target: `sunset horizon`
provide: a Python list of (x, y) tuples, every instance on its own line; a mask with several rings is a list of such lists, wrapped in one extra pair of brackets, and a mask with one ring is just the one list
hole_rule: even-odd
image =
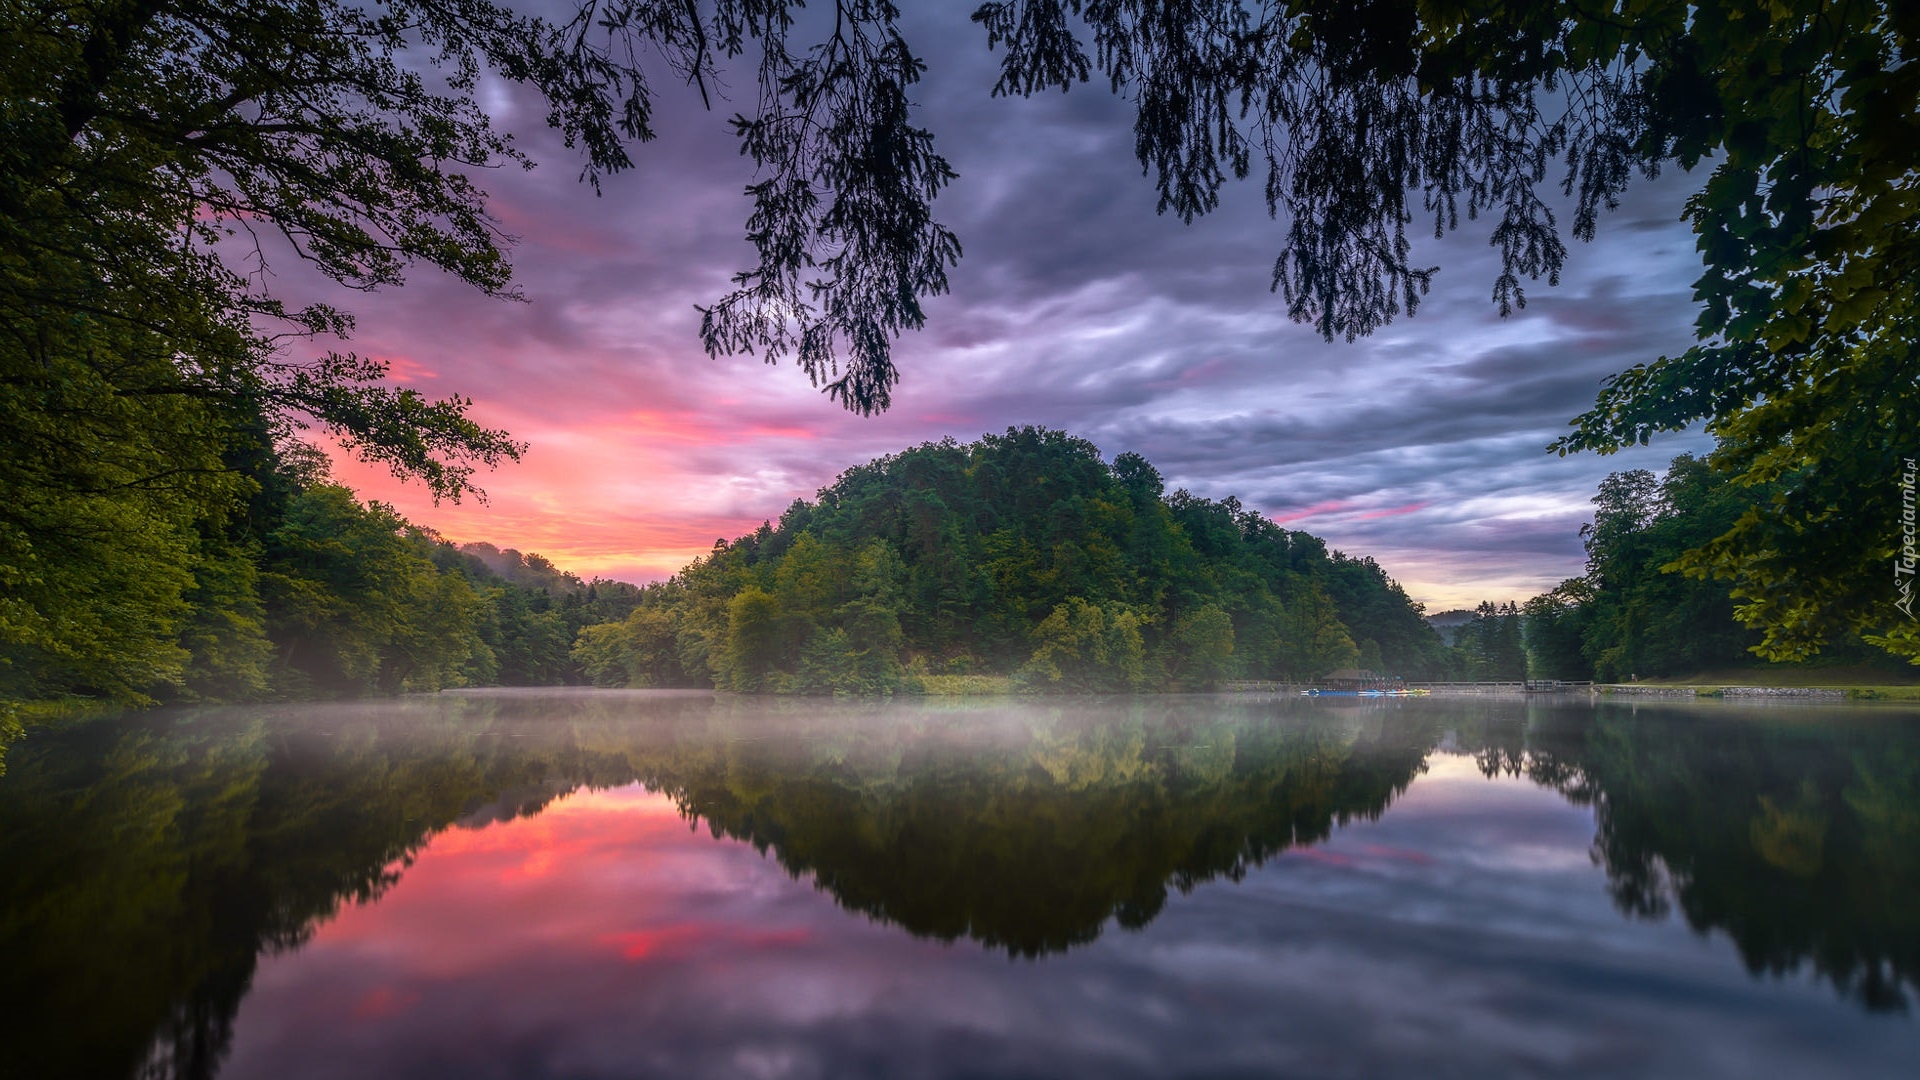
[[(472, 417), (529, 444), (522, 462), (475, 475), (489, 502), (435, 503), (423, 487), (334, 454), (338, 479), (451, 538), (537, 552), (575, 573), (635, 582), (659, 580), (831, 483), (843, 470), (913, 446), (1039, 424), (1091, 440), (1106, 454), (1142, 453), (1175, 489), (1243, 504), (1350, 554), (1372, 556), (1429, 611), (1533, 596), (1585, 571), (1579, 531), (1602, 477), (1712, 448), (1696, 430), (1612, 454), (1554, 457), (1545, 448), (1592, 405), (1606, 377), (1691, 344), (1699, 259), (1681, 209), (1701, 178), (1678, 170), (1632, 185), (1589, 243), (1573, 242), (1559, 285), (1522, 279), (1527, 304), (1503, 319), (1488, 292), (1500, 265), (1482, 220), (1433, 240), (1431, 218), (1412, 223), (1413, 262), (1442, 267), (1419, 309), (1354, 342), (1324, 341), (1312, 326), (1293, 322), (1269, 283), (1286, 224), (1269, 219), (1256, 184), (1228, 184), (1217, 210), (1190, 223), (1154, 212), (1156, 191), (1135, 160), (1128, 104), (1096, 88), (1029, 99), (990, 98), (997, 59), (970, 36), (961, 14), (911, 10), (903, 22), (929, 52), (914, 103), (958, 174), (936, 206), (965, 248), (946, 293), (926, 301), (926, 326), (893, 342), (901, 379), (884, 414), (857, 417), (815, 389), (792, 363), (703, 353), (697, 307), (714, 303), (754, 258), (740, 227), (754, 173), (723, 120), (746, 100), (716, 100), (708, 112), (688, 86), (664, 86), (658, 139), (635, 149), (635, 168), (585, 186), (528, 90), (482, 80), (488, 112), (542, 165), (480, 175), (525, 301), (494, 299), (422, 267), (401, 287), (354, 298), (357, 329), (340, 347), (389, 362), (393, 384), (473, 399)], [(268, 253), (278, 289), (319, 300), (333, 294), (300, 260)]]

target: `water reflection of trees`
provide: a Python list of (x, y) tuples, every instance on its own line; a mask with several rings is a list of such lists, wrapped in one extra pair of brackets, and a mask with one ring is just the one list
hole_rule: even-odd
[(1144, 926), (1174, 890), (1241, 874), (1271, 855), (1383, 811), (1437, 746), (1469, 752), (1489, 775), (1524, 775), (1596, 810), (1596, 847), (1621, 910), (1645, 918), (1676, 911), (1698, 931), (1725, 931), (1756, 973), (1811, 968), (1872, 1008), (1900, 1005), (1920, 974), (1920, 769), (1910, 738), (1890, 723), (1727, 719), (1675, 710), (1533, 709), (1477, 702), (1334, 710), (1252, 701), (1049, 702), (1044, 707), (889, 707), (596, 695), (566, 701), (529, 694), (297, 710), (151, 714), (96, 722), (18, 746), (0, 795), (0, 996), (16, 1005), (0, 1013), (0, 1074), (207, 1076), (216, 1070), (259, 954), (298, 945), (345, 903), (378, 896), (436, 831), (532, 813), (572, 787), (648, 782), (718, 833), (752, 842), (853, 910), (920, 934), (1036, 955), (1091, 940), (1109, 923)]
[(742, 743), (724, 757), (673, 754), (645, 777), (714, 829), (772, 852), (791, 873), (810, 875), (844, 907), (943, 941), (965, 937), (1032, 957), (1093, 940), (1110, 918), (1127, 927), (1145, 926), (1163, 908), (1169, 887), (1184, 891), (1215, 877), (1238, 879), (1252, 866), (1291, 846), (1318, 841), (1352, 818), (1377, 816), (1417, 773), (1433, 740), (1432, 731), (1389, 722), (1383, 713), (1325, 714), (1274, 723), (1273, 706), (1210, 703), (1207, 708), (1149, 700), (1101, 705), (1046, 705), (1008, 714), (1010, 730), (991, 740), (943, 738), (939, 714), (921, 714), (913, 725), (886, 714), (870, 727), (835, 717), (801, 738)]
[[(1782, 975), (1807, 967), (1872, 1010), (1905, 1009), (1920, 976), (1920, 799), (1919, 733), (1909, 716), (1838, 709), (1764, 708), (1740, 714), (1713, 708), (1670, 706), (1589, 710), (1535, 710), (1525, 727), (1524, 774), (1596, 812), (1596, 849), (1617, 907), (1628, 916), (1658, 919), (1676, 912), (1697, 932), (1724, 932), (1754, 974)], [(1511, 733), (1502, 733), (1481, 761), (1514, 761)]]
[(807, 874), (846, 907), (935, 938), (967, 937), (1028, 956), (1094, 939), (1108, 919), (1143, 926), (1163, 905), (1167, 890), (1240, 874), (1276, 851), (1322, 838), (1354, 816), (1376, 816), (1419, 770), (1433, 734), (1388, 723), (1378, 710), (1277, 722), (1271, 706), (1179, 707), (1150, 702), (1054, 703), (1043, 709), (909, 708), (647, 698), (610, 694), (577, 697), (557, 716), (553, 697), (507, 695), (326, 708), (158, 713), (98, 721), (20, 745), (0, 796), (0, 997), (20, 1004), (0, 1013), (0, 1075), (212, 1075), (217, 1069), (260, 954), (299, 946), (344, 904), (378, 897), (435, 832), (535, 812), (564, 791), (645, 781), (721, 833), (772, 851), (794, 875)]

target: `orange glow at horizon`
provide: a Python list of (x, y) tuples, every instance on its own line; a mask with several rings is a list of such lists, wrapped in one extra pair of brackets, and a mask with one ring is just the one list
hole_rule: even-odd
[(663, 411), (643, 411), (573, 424), (562, 430), (541, 430), (534, 423), (502, 423), (476, 405), (475, 416), (489, 426), (502, 426), (530, 444), (522, 460), (474, 476), (485, 497), (435, 503), (421, 485), (396, 479), (383, 466), (366, 463), (328, 443), (334, 478), (366, 498), (388, 503), (411, 522), (431, 528), (455, 543), (481, 542), (541, 555), (583, 578), (605, 577), (636, 582), (664, 579), (711, 550), (716, 540), (730, 540), (749, 532), (784, 508), (787, 494), (748, 482), (717, 480), (705, 456), (725, 447), (765, 450), (767, 445), (814, 439), (814, 433), (802, 427), (765, 424), (729, 429), (711, 419)]
[[(622, 373), (610, 360), (591, 354), (575, 361), (593, 373), (586, 394), (560, 377), (509, 371), (506, 378), (519, 387), (475, 388), (469, 415), (484, 427), (504, 430), (528, 446), (522, 459), (472, 477), (486, 497), (436, 503), (419, 483), (395, 479), (384, 466), (367, 464), (316, 432), (308, 436), (330, 454), (335, 479), (455, 543), (481, 542), (540, 556), (583, 579), (604, 578), (639, 583), (664, 580), (712, 551), (715, 542), (736, 539), (777, 518), (794, 499), (811, 499), (845, 469), (912, 445), (950, 437), (965, 441), (979, 437), (978, 420), (945, 410), (936, 386), (908, 388), (888, 414), (854, 418), (803, 386), (776, 379), (735, 384), (740, 372), (700, 371), (707, 385), (669, 392), (643, 371)], [(1476, 560), (1414, 543), (1389, 550), (1366, 546), (1415, 599), (1433, 611), (1531, 596), (1559, 581), (1550, 571), (1520, 577), (1506, 557)], [(1383, 506), (1344, 497), (1270, 512), (1271, 519), (1290, 528), (1303, 528), (1353, 552), (1338, 536), (1377, 519), (1404, 519), (1407, 536), (1418, 537), (1438, 505), (1428, 499)], [(388, 347), (375, 354), (389, 365), (395, 381), (426, 381), (436, 392), (445, 361)]]

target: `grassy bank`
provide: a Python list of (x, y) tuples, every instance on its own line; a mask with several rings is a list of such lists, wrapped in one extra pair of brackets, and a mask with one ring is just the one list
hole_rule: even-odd
[(1920, 668), (1904, 670), (1870, 666), (1783, 666), (1713, 669), (1673, 678), (1645, 678), (1626, 685), (1635, 687), (1668, 688), (1680, 694), (1690, 690), (1698, 696), (1721, 697), (1729, 688), (1796, 689), (1841, 691), (1849, 700), (1920, 701)]
[(980, 675), (929, 675), (911, 675), (907, 677), (907, 692), (939, 697), (956, 696), (984, 696), (1009, 694), (1013, 692), (1012, 679), (1006, 676)]
[(1739, 686), (1789, 688), (1821, 688), (1844, 689), (1861, 688), (1920, 689), (1920, 668), (1905, 670), (1865, 666), (1767, 666), (1769, 667), (1712, 669), (1672, 678), (1645, 678), (1636, 680), (1636, 685), (1710, 687)]
[(1785, 697), (1796, 691), (1839, 693), (1851, 700), (1920, 701), (1920, 680), (1903, 681), (1884, 670), (1834, 668), (1830, 669), (1755, 669), (1706, 672), (1679, 678), (1641, 679), (1634, 682), (1598, 686), (1600, 692), (1667, 694), (1678, 696), (1721, 697), (1760, 694), (1775, 690)]

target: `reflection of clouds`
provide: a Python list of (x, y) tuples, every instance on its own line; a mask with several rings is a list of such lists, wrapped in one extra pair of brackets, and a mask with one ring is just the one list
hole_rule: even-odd
[[(346, 910), (300, 951), (264, 959), (239, 1021), (226, 1077), (382, 1076), (551, 1077), (675, 1076), (1290, 1075), (1858, 1075), (1863, 1062), (1890, 1063), (1910, 1048), (1907, 1026), (1862, 1015), (1809, 981), (1750, 981), (1725, 943), (1694, 938), (1682, 925), (1626, 922), (1610, 907), (1599, 871), (1585, 860), (1592, 815), (1523, 780), (1484, 781), (1467, 757), (1440, 754), (1380, 821), (1342, 828), (1323, 846), (1288, 853), (1236, 883), (1217, 882), (1173, 899), (1155, 922), (1040, 961), (1015, 961), (971, 944), (933, 944), (848, 913), (751, 847), (689, 828), (666, 798), (633, 787), (564, 796), (539, 815), (439, 834), (382, 901)], [(549, 870), (539, 878), (500, 873), (543, 856)]]
[[(753, 176), (719, 114), (699, 114), (685, 88), (664, 84), (659, 141), (636, 149), (637, 169), (608, 179), (601, 199), (576, 182), (575, 156), (531, 121), (543, 113), (496, 84), (488, 90), (520, 120), (516, 136), (545, 165), (529, 174), (507, 169), (480, 176), (510, 234), (526, 303), (488, 302), (449, 282), (425, 276), (401, 290), (349, 300), (362, 319), (355, 346), (438, 373), (430, 388), (474, 396), (477, 416), (533, 443), (527, 462), (484, 479), (492, 504), (437, 507), (372, 470), (343, 470), (354, 483), (453, 536), (542, 551), (565, 567), (637, 579), (658, 576), (708, 549), (712, 533), (739, 534), (869, 458), (949, 434), (965, 441), (1012, 424), (1045, 423), (1091, 437), (1109, 454), (1138, 450), (1160, 465), (1170, 484), (1284, 515), (1334, 500), (1358, 512), (1301, 522), (1339, 547), (1375, 554), (1416, 595), (1443, 607), (1484, 597), (1521, 597), (1579, 571), (1576, 527), (1597, 480), (1611, 469), (1659, 465), (1698, 437), (1615, 458), (1553, 459), (1542, 452), (1612, 373), (1690, 343), (1697, 256), (1678, 210), (1693, 181), (1680, 173), (1634, 188), (1592, 245), (1576, 245), (1562, 286), (1534, 285), (1526, 311), (1502, 322), (1488, 301), (1496, 266), (1483, 219), (1442, 241), (1418, 240), (1414, 260), (1445, 267), (1420, 313), (1355, 344), (1328, 344), (1290, 321), (1266, 285), (1287, 224), (1269, 220), (1255, 184), (1229, 185), (1219, 211), (1188, 226), (1153, 214), (1154, 191), (1134, 160), (1129, 111), (1095, 85), (1029, 100), (989, 99), (995, 61), (959, 9), (939, 5), (908, 14), (930, 70), (914, 96), (960, 177), (936, 207), (967, 247), (948, 294), (928, 301), (929, 327), (897, 343), (904, 380), (888, 417), (858, 420), (817, 394), (791, 366), (771, 372), (755, 357), (705, 358), (694, 305), (712, 303), (749, 262), (741, 189)], [(1481, 501), (1500, 494), (1545, 508), (1531, 516), (1484, 512)], [(295, 294), (314, 287), (284, 259), (281, 283)], [(1367, 518), (1368, 510), (1427, 504), (1400, 518)]]

